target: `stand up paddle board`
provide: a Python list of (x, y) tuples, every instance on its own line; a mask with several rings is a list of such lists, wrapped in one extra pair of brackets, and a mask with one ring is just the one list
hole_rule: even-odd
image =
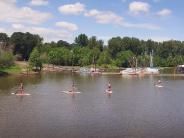
[(105, 92), (109, 94), (112, 94), (112, 90), (105, 89), (107, 90)]
[(29, 96), (31, 94), (27, 93), (11, 93), (11, 94), (19, 96)]
[(82, 92), (76, 92), (66, 91), (62, 91), (62, 93), (71, 94), (80, 94)]
[(155, 87), (162, 88), (164, 86), (156, 84)]

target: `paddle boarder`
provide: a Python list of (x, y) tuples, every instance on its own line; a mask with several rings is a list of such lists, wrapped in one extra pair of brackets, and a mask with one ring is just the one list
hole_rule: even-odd
[(158, 80), (157, 85), (161, 85), (162, 83), (162, 81), (160, 80)]
[(23, 87), (23, 83), (20, 83), (20, 93), (23, 94), (24, 88)]
[(14, 94), (19, 94), (17, 93), (23, 94), (24, 88), (23, 87), (23, 83), (20, 83), (19, 91), (18, 91)]
[(74, 93), (75, 89), (75, 86), (73, 81), (71, 90), (69, 90), (69, 92)]
[(108, 91), (111, 91), (112, 88), (110, 82), (108, 84)]

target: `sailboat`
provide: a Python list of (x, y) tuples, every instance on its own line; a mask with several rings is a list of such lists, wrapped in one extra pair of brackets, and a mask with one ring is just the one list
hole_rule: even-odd
[(93, 75), (97, 74), (98, 75), (103, 73), (99, 70), (101, 69), (96, 68), (96, 64), (94, 56), (93, 58), (93, 66), (95, 67), (90, 68), (90, 72), (92, 75), (95, 74)]
[(144, 69), (143, 73), (146, 74), (159, 74), (159, 69), (154, 67), (153, 64), (153, 49), (151, 53), (150, 51), (150, 67), (148, 67), (144, 68)]
[(134, 67), (130, 68), (126, 68), (125, 70), (120, 71), (120, 74), (125, 75), (137, 75), (141, 73), (141, 68), (138, 68), (137, 65), (137, 58), (133, 57), (133, 60), (135, 60), (135, 64)]

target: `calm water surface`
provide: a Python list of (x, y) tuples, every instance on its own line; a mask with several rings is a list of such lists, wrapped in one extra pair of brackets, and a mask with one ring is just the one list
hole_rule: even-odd
[[(15, 76), (0, 78), (0, 138), (184, 138), (184, 78), (164, 77), (152, 77), (154, 76), (140, 78), (138, 77), (124, 77), (117, 75), (91, 76), (77, 75), (78, 74), (73, 75), (65, 73), (52, 73), (39, 76), (23, 77), (15, 77)], [(30, 96), (20, 97), (10, 94), (16, 91), (20, 82), (24, 83), (26, 92), (31, 94)], [(73, 96), (61, 93), (62, 90), (68, 90), (71, 86), (72, 81), (74, 81), (78, 89), (83, 93)], [(109, 81), (111, 82), (113, 90), (113, 94), (110, 96), (103, 94)], [(156, 88), (152, 85), (160, 78), (163, 82), (164, 88)]]

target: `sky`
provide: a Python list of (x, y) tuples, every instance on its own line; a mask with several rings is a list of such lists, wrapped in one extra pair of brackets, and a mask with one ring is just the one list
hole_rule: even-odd
[(146, 40), (151, 39), (157, 41), (162, 41), (166, 40), (175, 39), (183, 41), (184, 39), (184, 8), (183, 10), (184, 0), (0, 0), (0, 32), (5, 32), (10, 36), (14, 32), (28, 32), (38, 34), (43, 37), (45, 42), (49, 42), (54, 41), (63, 40), (67, 41), (71, 43), (74, 41), (75, 37), (82, 33), (84, 33), (90, 37), (93, 36), (97, 36), (98, 39), (102, 39), (106, 43), (110, 38), (118, 36), (123, 37), (127, 36), (131, 37), (135, 37)]

